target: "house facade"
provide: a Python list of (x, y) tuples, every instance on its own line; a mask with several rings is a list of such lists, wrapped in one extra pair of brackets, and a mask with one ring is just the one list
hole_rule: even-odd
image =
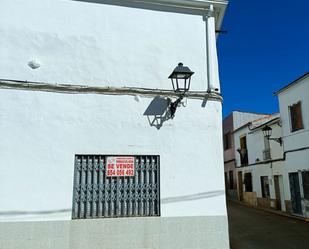
[(263, 114), (250, 113), (246, 112), (234, 111), (223, 120), (223, 136), (224, 158), (225, 184), (226, 188), (226, 194), (228, 198), (233, 199), (238, 199), (237, 185), (236, 158), (235, 139), (238, 139), (238, 137), (235, 137), (235, 132), (242, 127), (247, 124), (251, 121), (266, 116)]
[[(0, 244), (7, 248), (224, 248), (229, 248), (223, 170), (221, 100), (216, 45), (216, 31), (220, 28), (227, 2), (222, 0), (197, 1), (193, 0), (128, 1), (56, 0), (6, 1), (1, 1), (0, 6), (3, 11), (0, 26), (1, 37), (0, 44), (0, 135), (1, 139), (0, 148), (1, 163), (0, 172)], [(190, 91), (183, 95), (173, 118), (171, 114), (171, 104), (179, 98), (179, 94), (174, 92), (168, 77), (180, 61), (194, 71)]]
[(238, 194), (239, 199), (251, 205), (269, 208), (272, 208), (285, 211), (285, 202), (283, 178), (283, 168), (282, 164), (283, 150), (281, 145), (274, 141), (265, 138), (262, 130), (266, 125), (271, 127), (273, 137), (281, 137), (280, 116), (278, 113), (273, 115), (268, 115), (253, 121), (235, 131), (235, 145), (236, 151)]
[[(234, 131), (233, 143), (234, 147), (237, 181), (238, 199), (251, 205), (274, 209), (286, 212), (301, 217), (308, 218), (309, 188), (309, 168), (308, 164), (309, 158), (308, 116), (309, 73), (307, 73), (281, 89), (274, 94), (278, 96), (279, 102), (280, 113), (271, 115), (265, 115), (242, 126)], [(272, 131), (269, 140), (265, 135), (265, 127)]]
[(309, 136), (309, 73), (307, 73), (275, 93), (278, 96), (280, 112), (282, 123), (282, 133), (284, 148), (284, 160), (283, 164), (285, 172), (284, 176), (286, 184), (285, 186), (286, 200), (286, 205), (289, 212), (305, 217), (309, 217)]

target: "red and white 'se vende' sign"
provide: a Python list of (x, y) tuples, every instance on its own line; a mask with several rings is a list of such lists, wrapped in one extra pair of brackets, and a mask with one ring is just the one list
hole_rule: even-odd
[(134, 168), (135, 170), (134, 163), (134, 157), (107, 157), (107, 161), (106, 176), (108, 177), (112, 177), (116, 176), (117, 177), (134, 176)]

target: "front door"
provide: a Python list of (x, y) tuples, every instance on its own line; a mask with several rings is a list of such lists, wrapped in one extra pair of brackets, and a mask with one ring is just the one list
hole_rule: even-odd
[(275, 194), (276, 198), (276, 208), (279, 210), (281, 210), (281, 196), (280, 192), (279, 177), (280, 176), (276, 175), (275, 174), (274, 179)]
[(290, 186), (291, 198), (293, 213), (297, 214), (302, 215), (301, 197), (300, 190), (298, 173), (296, 172), (294, 173), (289, 173), (289, 180)]
[(242, 172), (238, 172), (238, 187), (239, 201), (243, 201), (243, 185)]

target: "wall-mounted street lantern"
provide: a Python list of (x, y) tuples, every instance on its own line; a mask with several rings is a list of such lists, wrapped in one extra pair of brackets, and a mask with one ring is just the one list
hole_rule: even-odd
[(174, 92), (178, 94), (179, 95), (178, 99), (174, 102), (170, 103), (170, 107), (169, 107), (172, 119), (174, 116), (177, 108), (184, 96), (189, 90), (190, 89), (191, 77), (191, 76), (195, 73), (188, 68), (190, 67), (183, 66), (183, 63), (179, 63), (177, 67), (174, 70), (169, 77), (169, 79), (171, 79)]
[(278, 142), (280, 145), (281, 147), (283, 142), (281, 137), (277, 138), (271, 138), (272, 132), (272, 128), (270, 126), (266, 125), (265, 125), (263, 129), (262, 129), (264, 137), (265, 137), (269, 140), (272, 140)]

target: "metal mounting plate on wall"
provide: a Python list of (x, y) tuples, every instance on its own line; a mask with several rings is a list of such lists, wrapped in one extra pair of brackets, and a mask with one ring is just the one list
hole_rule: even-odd
[(125, 217), (148, 216), (160, 216), (160, 192), (159, 179), (160, 157), (156, 155), (123, 156), (126, 157), (134, 157), (134, 176), (107, 176), (107, 157), (118, 157), (114, 155), (75, 155), (75, 162), (72, 219), (100, 218)]

